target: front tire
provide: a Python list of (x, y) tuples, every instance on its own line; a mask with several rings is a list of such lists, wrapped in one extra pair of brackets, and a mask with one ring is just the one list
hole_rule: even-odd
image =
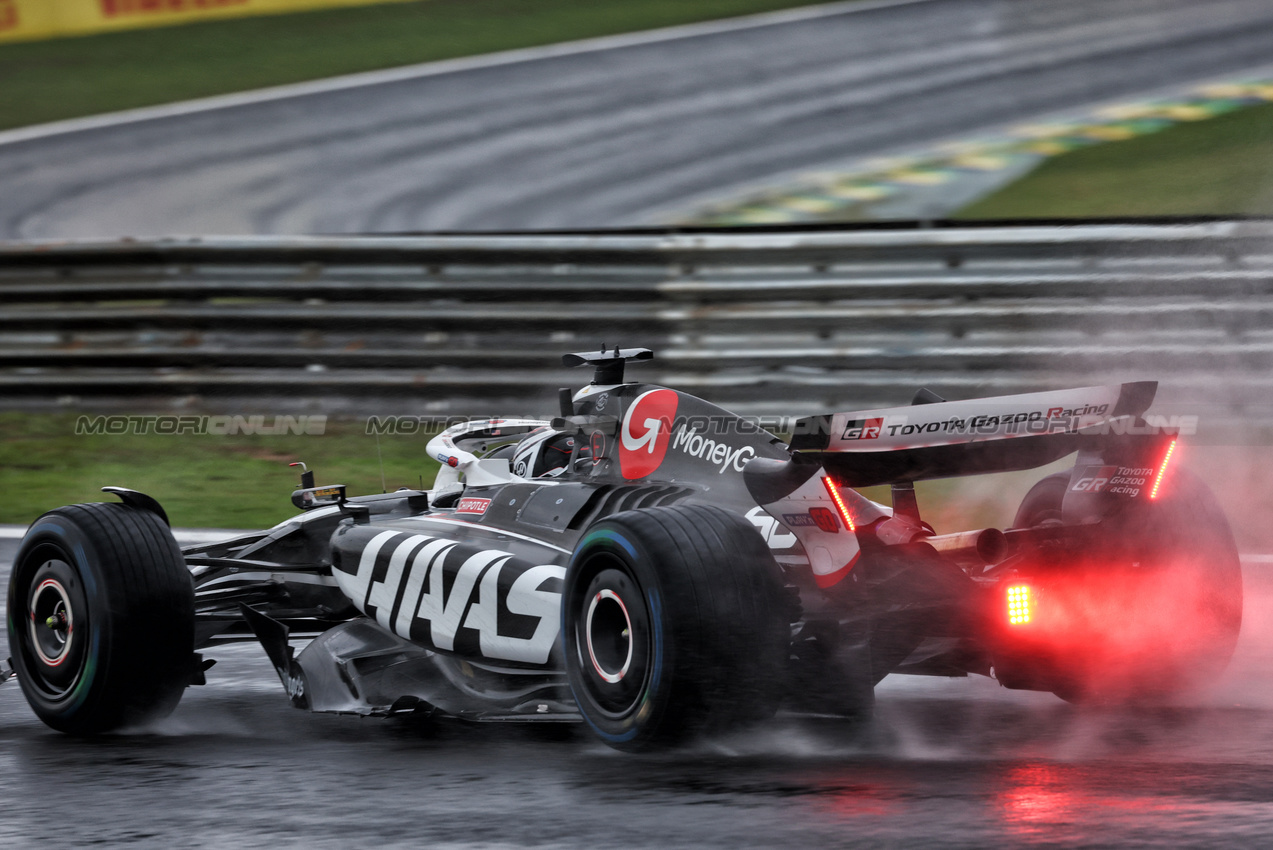
[(617, 749), (636, 751), (677, 743), (696, 733), (722, 730), (772, 714), (780, 698), (789, 654), (790, 630), (781, 575), (763, 539), (746, 520), (712, 506), (682, 505), (619, 513), (596, 523), (580, 541), (567, 572), (563, 604), (564, 652), (571, 688), (583, 718), (601, 739)]
[(194, 644), (194, 588), (181, 553), (167, 525), (151, 512), (120, 504), (94, 503), (64, 507), (42, 515), (28, 530), (16, 556), (8, 590), (7, 626), (13, 664), (26, 699), (39, 718), (52, 728), (72, 735), (94, 735), (161, 718), (172, 712), (190, 681)]

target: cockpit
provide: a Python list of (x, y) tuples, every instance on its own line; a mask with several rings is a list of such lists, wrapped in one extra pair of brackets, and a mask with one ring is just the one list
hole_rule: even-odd
[(443, 465), (433, 485), (431, 503), (437, 507), (447, 507), (456, 502), (466, 486), (489, 486), (520, 479), (560, 478), (573, 464), (591, 460), (591, 447), (573, 435), (554, 430), (547, 421), (508, 419), (504, 420), (481, 420), (463, 423), (447, 429), (430, 440), (427, 451)]

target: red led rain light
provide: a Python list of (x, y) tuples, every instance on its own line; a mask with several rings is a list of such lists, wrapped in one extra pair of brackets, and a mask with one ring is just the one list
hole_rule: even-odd
[(856, 529), (854, 521), (847, 506), (838, 490), (838, 486), (829, 475), (823, 478), (824, 485), (831, 497), (840, 515), (849, 531), (855, 533)]
[(1170, 445), (1162, 461), (1152, 488), (1149, 497), (1152, 500), (1156, 499), (1167, 468), (1176, 448), (1176, 440), (1173, 440)]
[(1032, 608), (1031, 589), (1027, 584), (1007, 587), (1007, 597), (1008, 617), (1010, 625), (1022, 625), (1031, 622)]

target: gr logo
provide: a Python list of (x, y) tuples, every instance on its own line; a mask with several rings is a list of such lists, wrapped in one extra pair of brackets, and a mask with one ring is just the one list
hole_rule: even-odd
[(1070, 489), (1075, 492), (1100, 492), (1104, 490), (1118, 471), (1118, 467), (1112, 466), (1089, 466), (1084, 469), (1082, 475)]
[(880, 437), (883, 424), (883, 418), (873, 418), (871, 419), (852, 420), (848, 422), (842, 436), (843, 440), (872, 440)]

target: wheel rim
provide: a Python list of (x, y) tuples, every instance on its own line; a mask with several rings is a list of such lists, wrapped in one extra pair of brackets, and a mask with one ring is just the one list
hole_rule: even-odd
[(649, 616), (639, 588), (622, 564), (606, 556), (599, 559), (591, 581), (582, 597), (577, 597), (572, 638), (584, 695), (601, 714), (619, 721), (637, 710), (646, 696), (650, 676), (651, 638)]
[(633, 657), (632, 622), (626, 606), (621, 598), (613, 590), (606, 588), (594, 594), (590, 602), (586, 618), (585, 638), (589, 656), (595, 671), (606, 683), (613, 684), (620, 682), (629, 671)]
[(69, 657), (74, 641), (74, 613), (68, 592), (57, 579), (49, 578), (39, 583), (33, 592), (30, 606), (29, 629), (32, 641), (32, 646), (40, 660), (48, 667), (59, 667)]
[(74, 692), (82, 679), (87, 656), (86, 645), (89, 622), (87, 603), (78, 573), (65, 553), (57, 546), (42, 546), (33, 551), (16, 570), (21, 577), (17, 597), (26, 607), (13, 621), (18, 645), (16, 655), (21, 655), (23, 681), (37, 692), (42, 700), (61, 702)]

